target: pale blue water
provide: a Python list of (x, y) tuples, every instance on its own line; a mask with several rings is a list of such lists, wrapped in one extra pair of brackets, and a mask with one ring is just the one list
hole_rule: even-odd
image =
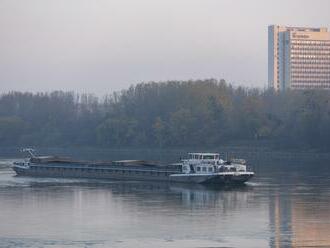
[[(258, 175), (244, 187), (236, 188), (214, 188), (199, 186), (168, 184), (156, 184), (131, 181), (127, 182), (100, 180), (33, 178), (15, 177), (14, 173), (7, 165), (16, 154), (4, 154), (0, 160), (0, 247), (96, 247), (217, 247), (330, 247), (330, 172), (327, 160), (319, 159), (314, 163), (299, 161), (278, 162), (258, 165)], [(112, 157), (124, 158), (137, 158), (132, 151), (107, 153)], [(183, 152), (172, 152), (156, 155), (163, 157), (165, 161), (172, 161)], [(93, 152), (89, 154), (82, 153), (81, 157), (95, 158), (106, 152)], [(156, 156), (151, 152), (143, 152), (145, 157)], [(79, 158), (79, 149), (71, 153)], [(141, 155), (141, 150), (137, 154)]]

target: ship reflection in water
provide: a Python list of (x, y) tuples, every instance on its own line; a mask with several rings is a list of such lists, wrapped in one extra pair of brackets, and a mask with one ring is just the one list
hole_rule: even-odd
[(330, 247), (330, 194), (328, 176), (324, 175), (310, 179), (307, 175), (282, 176), (284, 174), (259, 176), (245, 186), (220, 188), (200, 185), (160, 184), (131, 181), (126, 182), (70, 179), (46, 179), (15, 177), (9, 169), (1, 168), (0, 175), (0, 247), (143, 247), (288, 247)]

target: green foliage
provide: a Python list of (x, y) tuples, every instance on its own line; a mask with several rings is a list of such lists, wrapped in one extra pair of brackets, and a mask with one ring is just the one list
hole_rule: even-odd
[(296, 147), (330, 149), (330, 92), (317, 90), (276, 92), (269, 90), (248, 89), (240, 87), (235, 88), (221, 80), (207, 79), (209, 80), (159, 82), (142, 83), (125, 90), (105, 96), (101, 100), (92, 95), (78, 95), (71, 92), (31, 93), (12, 92), (0, 96), (0, 145), (94, 145), (112, 147), (134, 146), (157, 147), (215, 146), (244, 141), (266, 141), (285, 147)]

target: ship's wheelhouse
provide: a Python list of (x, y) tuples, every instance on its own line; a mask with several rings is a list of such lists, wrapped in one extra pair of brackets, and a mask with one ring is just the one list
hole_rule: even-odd
[(185, 160), (183, 160), (182, 168), (182, 172), (185, 173), (195, 173), (202, 174), (213, 173), (217, 171), (217, 166), (223, 162), (220, 158), (219, 154), (217, 153), (189, 153), (189, 158)]
[(219, 160), (219, 154), (217, 153), (189, 153), (189, 160)]

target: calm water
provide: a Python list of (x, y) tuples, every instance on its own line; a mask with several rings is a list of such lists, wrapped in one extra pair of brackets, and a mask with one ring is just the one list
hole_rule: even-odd
[[(214, 188), (199, 186), (112, 181), (65, 179), (44, 179), (17, 177), (7, 166), (18, 154), (2, 151), (0, 162), (0, 247), (107, 247), (224, 247), (330, 247), (330, 167), (330, 162), (325, 158), (281, 159), (270, 161), (259, 157), (254, 162), (258, 175), (244, 187), (234, 188)], [(142, 158), (161, 159), (165, 161), (173, 161), (182, 155), (183, 151), (154, 153), (150, 151), (139, 151), (133, 152), (125, 150), (109, 151), (76, 151), (61, 150), (57, 153), (87, 158)]]

